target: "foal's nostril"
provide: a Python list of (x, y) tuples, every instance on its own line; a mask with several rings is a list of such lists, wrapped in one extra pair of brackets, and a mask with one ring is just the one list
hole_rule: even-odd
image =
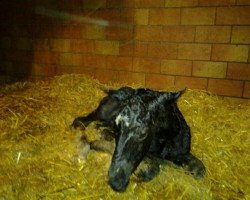
[(125, 191), (126, 187), (128, 183), (128, 178), (127, 178), (125, 173), (123, 169), (120, 167), (114, 170), (114, 171), (109, 173), (109, 180), (108, 182), (112, 189), (113, 189), (118, 192), (121, 192)]

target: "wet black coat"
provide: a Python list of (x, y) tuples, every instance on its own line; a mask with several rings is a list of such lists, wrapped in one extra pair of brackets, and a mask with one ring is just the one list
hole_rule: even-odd
[[(170, 160), (177, 164), (189, 166), (191, 172), (195, 170), (195, 177), (201, 177), (205, 170), (204, 165), (190, 153), (190, 148), (191, 140), (190, 129), (177, 106), (176, 100), (184, 91), (176, 92), (160, 92), (147, 89), (133, 89), (128, 87), (124, 87), (117, 90), (112, 90), (106, 91), (108, 95), (104, 97), (95, 111), (86, 116), (76, 118), (72, 124), (75, 128), (79, 126), (85, 127), (92, 121), (98, 120), (102, 122), (113, 130), (116, 143), (109, 172), (109, 183), (112, 188), (117, 191), (124, 191), (129, 181), (130, 177), (145, 156), (161, 158)], [(145, 175), (153, 178), (157, 173), (153, 171)]]

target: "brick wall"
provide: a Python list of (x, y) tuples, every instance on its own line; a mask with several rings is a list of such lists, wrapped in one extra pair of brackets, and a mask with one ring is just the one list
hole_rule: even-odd
[(250, 98), (250, 0), (244, 0), (98, 0), (80, 0), (64, 1), (54, 0), (20, 1), (0, 2), (2, 10), (0, 14), (0, 73), (21, 78), (38, 79), (65, 73), (81, 73), (90, 75), (98, 79), (102, 82), (138, 83), (150, 88), (159, 89), (170, 87), (186, 87), (207, 90), (223, 96)]

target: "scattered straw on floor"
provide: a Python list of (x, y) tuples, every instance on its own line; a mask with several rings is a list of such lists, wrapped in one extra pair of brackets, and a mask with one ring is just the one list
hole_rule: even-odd
[[(159, 175), (151, 181), (144, 183), (138, 182), (134, 174), (125, 193), (116, 193), (107, 185), (107, 173), (110, 162), (111, 156), (104, 153), (92, 151), (85, 160), (80, 159), (81, 150), (77, 144), (82, 131), (73, 131), (68, 128), (75, 117), (86, 114), (95, 109), (101, 99), (105, 94), (99, 89), (105, 86), (92, 79), (77, 75), (63, 75), (46, 82), (32, 83), (28, 82), (0, 87), (0, 199), (106, 199), (230, 199), (250, 199), (250, 180), (249, 176), (250, 150), (250, 105), (246, 103), (242, 104), (233, 103), (201, 91), (188, 90), (180, 99), (178, 103), (192, 131), (192, 152), (205, 163), (207, 173), (202, 180), (195, 180), (182, 169), (171, 165), (163, 166)], [(96, 130), (90, 128), (93, 132), (93, 138)]]

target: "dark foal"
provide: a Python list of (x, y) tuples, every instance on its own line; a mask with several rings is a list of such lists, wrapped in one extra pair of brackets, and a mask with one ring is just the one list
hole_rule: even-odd
[[(133, 89), (128, 87), (124, 87), (117, 90), (111, 90), (107, 91), (107, 96), (102, 99), (97, 109), (87, 116), (76, 118), (71, 126), (83, 128), (93, 121), (100, 121), (112, 130), (111, 134), (115, 139), (115, 147), (109, 171), (109, 184), (115, 190), (120, 192), (125, 190), (131, 175), (139, 165), (143, 159), (149, 164), (149, 168), (139, 173), (141, 179), (146, 181), (151, 179), (157, 175), (160, 170), (159, 166), (161, 162), (160, 160), (166, 159), (172, 161), (177, 165), (186, 166), (196, 179), (204, 176), (205, 168), (202, 162), (190, 153), (190, 146), (191, 140), (190, 129), (177, 106), (176, 101), (183, 91), (177, 92), (160, 92), (147, 89)], [(98, 143), (93, 143), (92, 147), (98, 149)]]

